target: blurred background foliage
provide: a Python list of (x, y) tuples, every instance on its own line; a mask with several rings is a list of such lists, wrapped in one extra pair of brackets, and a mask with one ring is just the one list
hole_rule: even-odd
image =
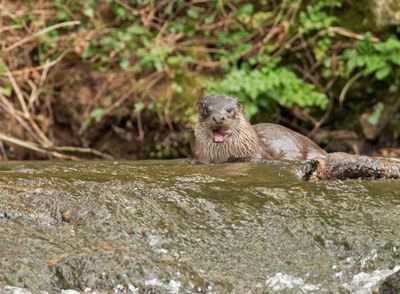
[(0, 159), (85, 158), (171, 158), (190, 156), (191, 128), (195, 119), (194, 104), (204, 94), (221, 92), (236, 95), (244, 102), (246, 112), (253, 122), (275, 122), (285, 125), (310, 137), (329, 151), (338, 151), (399, 156), (400, 134), (400, 18), (400, 6), (393, 0), (337, 0), (281, 1), (167, 0), (2, 0), (0, 4), (0, 40), (1, 44), (0, 75)]

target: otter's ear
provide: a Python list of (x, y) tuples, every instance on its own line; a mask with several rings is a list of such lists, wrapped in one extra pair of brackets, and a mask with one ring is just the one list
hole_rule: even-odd
[(241, 112), (242, 112), (244, 107), (243, 103), (244, 102), (238, 101), (236, 105), (237, 105), (237, 109)]
[(200, 112), (204, 109), (204, 105), (202, 101), (198, 101), (196, 104), (196, 108), (198, 112)]

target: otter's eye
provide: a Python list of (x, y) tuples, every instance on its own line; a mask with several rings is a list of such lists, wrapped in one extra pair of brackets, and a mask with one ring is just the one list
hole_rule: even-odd
[(232, 113), (234, 109), (233, 108), (229, 108), (225, 111), (227, 111), (227, 113)]
[(204, 108), (203, 112), (204, 116), (208, 116), (210, 113), (210, 109), (208, 108)]

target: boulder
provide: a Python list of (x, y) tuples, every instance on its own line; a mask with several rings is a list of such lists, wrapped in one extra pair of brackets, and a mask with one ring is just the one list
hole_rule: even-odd
[(400, 270), (399, 270), (388, 277), (373, 290), (373, 294), (396, 294), (400, 293)]

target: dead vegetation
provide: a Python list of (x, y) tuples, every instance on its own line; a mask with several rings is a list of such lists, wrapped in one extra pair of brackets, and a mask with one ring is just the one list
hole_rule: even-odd
[[(307, 135), (330, 149), (363, 153), (363, 146), (373, 143), (382, 148), (384, 154), (397, 154), (399, 133), (396, 129), (400, 104), (391, 96), (363, 101), (351, 92), (351, 87), (361, 92), (366, 84), (371, 84), (371, 77), (362, 73), (363, 68), (350, 73), (349, 78), (344, 74), (346, 62), (341, 55), (345, 49), (356, 47), (355, 43), (366, 38), (364, 34), (340, 27), (334, 20), (325, 23), (326, 10), (334, 10), (335, 5), (315, 5), (309, 10), (302, 1), (291, 3), (272, 1), (157, 1), (115, 0), (111, 1), (49, 0), (0, 0), (0, 159), (67, 159), (74, 160), (90, 158), (116, 159), (173, 158), (190, 155), (191, 127), (194, 113), (191, 107), (208, 86), (253, 60), (250, 70), (262, 70), (270, 60), (283, 60), (275, 70), (279, 71), (283, 66), (300, 81), (299, 93), (304, 86), (312, 85), (315, 93), (327, 95), (326, 109), (314, 109), (319, 106), (307, 101), (307, 91), (302, 100), (292, 95), (292, 105), (285, 104), (285, 99), (273, 101), (268, 91), (250, 99), (250, 93), (235, 93), (256, 111), (255, 120), (274, 120)], [(370, 35), (368, 41), (372, 44), (382, 42), (380, 38)], [(385, 94), (385, 85), (372, 94)], [(362, 114), (366, 118), (359, 127), (358, 119)], [(360, 104), (357, 114), (351, 114), (356, 104)], [(362, 133), (368, 132), (374, 135), (371, 139)], [(301, 17), (308, 17), (312, 24), (307, 19), (301, 24)], [(399, 76), (393, 69), (390, 76)], [(343, 140), (343, 133), (352, 134)], [(287, 79), (283, 75), (283, 88)], [(380, 104), (386, 106), (381, 112)], [(232, 83), (232, 90), (238, 85)], [(371, 118), (378, 121), (371, 124)]]
[[(162, 157), (173, 157), (182, 154), (189, 155), (188, 146), (189, 136), (177, 133), (183, 125), (177, 126), (169, 116), (169, 109), (160, 107), (152, 111), (145, 109), (134, 110), (134, 105), (149, 104), (154, 100), (160, 101), (162, 95), (169, 95), (168, 78), (164, 72), (150, 72), (139, 75), (119, 70), (106, 71), (92, 70), (91, 65), (92, 60), (84, 60), (81, 55), (93, 39), (100, 38), (109, 28), (102, 27), (81, 32), (76, 29), (81, 24), (81, 20), (74, 20), (54, 23), (58, 9), (53, 1), (36, 1), (38, 2), (12, 1), (1, 1), (0, 30), (1, 49), (0, 66), (0, 159), (65, 159), (76, 160), (80, 158), (130, 158), (134, 159), (149, 158), (151, 151), (156, 152), (173, 145), (179, 151), (158, 155)], [(75, 18), (89, 21), (82, 15), (76, 15), (70, 12)], [(48, 39), (52, 32), (57, 32), (57, 38)], [(29, 15), (30, 19), (25, 22), (20, 22)]]

